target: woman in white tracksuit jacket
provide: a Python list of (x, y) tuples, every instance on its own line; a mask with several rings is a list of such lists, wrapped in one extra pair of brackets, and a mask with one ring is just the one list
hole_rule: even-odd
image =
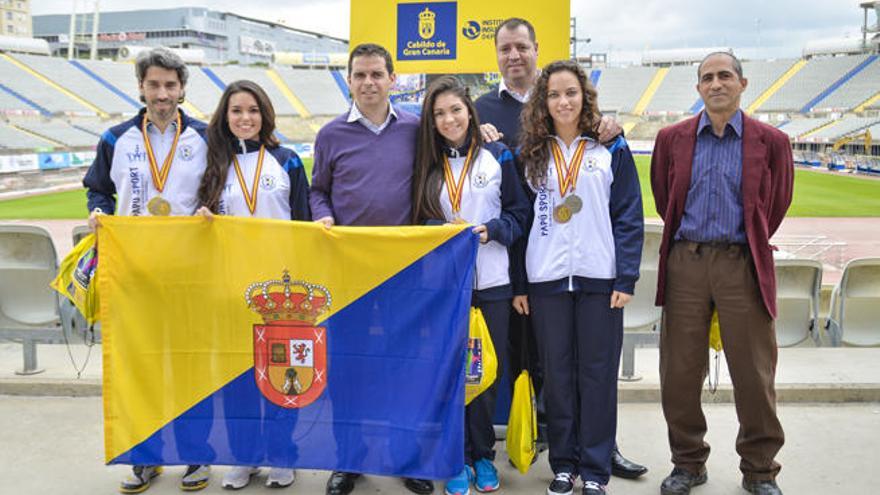
[[(507, 330), (512, 292), (510, 280), (508, 247), (521, 236), (524, 222), (528, 212), (528, 204), (516, 173), (513, 157), (507, 147), (499, 142), (486, 144), (482, 142), (475, 109), (465, 87), (454, 76), (445, 76), (434, 81), (428, 89), (422, 110), (413, 187), (414, 224), (465, 223), (476, 225), (472, 231), (480, 236), (476, 265), (472, 305), (481, 308), (499, 361), (498, 377), (509, 364)], [(492, 420), (498, 387), (494, 384), (465, 407), (465, 467), (459, 475), (447, 481), (445, 490), (448, 495), (467, 495), (472, 481), (480, 492), (496, 491), (501, 485), (493, 463), (495, 438)]]
[[(262, 88), (252, 81), (242, 80), (231, 83), (224, 92), (207, 130), (208, 140), (208, 164), (197, 195), (201, 206), (197, 213), (210, 217), (214, 214), (259, 218), (311, 221), (308, 197), (308, 184), (301, 160), (294, 151), (280, 146), (275, 135), (275, 114), (270, 100)], [(266, 486), (278, 488), (288, 486), (294, 482), (295, 474), (291, 467), (296, 461), (296, 452), (289, 449), (272, 449), (273, 438), (288, 442), (296, 420), (287, 416), (290, 412), (266, 402), (264, 414), (268, 417), (275, 413), (276, 419), (254, 428), (249, 423), (241, 422), (234, 428), (230, 427), (245, 406), (250, 405), (252, 409), (251, 417), (259, 416), (260, 400), (255, 397), (249, 401), (242, 398), (253, 392), (253, 380), (241, 382), (248, 390), (228, 390), (242, 401), (225, 400), (230, 451), (237, 459), (261, 458), (274, 465), (267, 477)], [(256, 466), (235, 466), (223, 476), (223, 488), (238, 489), (245, 487), (259, 470)], [(254, 452), (254, 436), (263, 436), (267, 453)]]
[(623, 307), (630, 299), (638, 276), (643, 236), (643, 215), (637, 171), (625, 140), (621, 136), (608, 149), (597, 141), (593, 128), (599, 120), (597, 97), (584, 72), (575, 62), (561, 61), (545, 66), (523, 111), (519, 158), (523, 166), (532, 206), (526, 242), (518, 249), (517, 286), (527, 286), (527, 296), (515, 296), (514, 306), (531, 313), (544, 370), (544, 396), (548, 431), (549, 461), (556, 476), (546, 492), (551, 495), (571, 493), (576, 477), (584, 479), (584, 494), (603, 494), (610, 475), (612, 450), (616, 441), (617, 379), (623, 328)]

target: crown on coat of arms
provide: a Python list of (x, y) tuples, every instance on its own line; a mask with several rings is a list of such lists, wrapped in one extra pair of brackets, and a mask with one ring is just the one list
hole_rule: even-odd
[(245, 290), (245, 298), (249, 308), (260, 314), (265, 323), (285, 321), (286, 322), (302, 322), (312, 324), (323, 314), (329, 311), (331, 303), (331, 296), (329, 290), (323, 286), (299, 280), (291, 280), (288, 270), (284, 270), (282, 280), (273, 280), (253, 283)]
[(418, 14), (421, 21), (432, 21), (435, 19), (436, 15), (435, 13), (431, 11), (426, 6), (425, 10)]

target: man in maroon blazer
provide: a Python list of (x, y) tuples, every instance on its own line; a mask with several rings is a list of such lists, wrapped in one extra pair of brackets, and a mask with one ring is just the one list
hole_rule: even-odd
[(718, 310), (723, 346), (735, 392), (736, 410), (741, 425), (735, 446), (741, 459), (742, 485), (749, 492), (763, 495), (782, 494), (774, 479), (781, 467), (774, 459), (785, 439), (777, 414), (774, 383), (777, 353), (774, 325), (776, 306), (774, 264), (769, 239), (780, 225), (791, 202), (793, 182), (793, 160), (787, 135), (744, 114), (740, 107), (740, 97), (747, 85), (740, 62), (730, 53), (720, 52), (708, 55), (699, 66), (697, 88), (706, 109), (693, 118), (661, 130), (656, 139), (651, 168), (651, 182), (657, 209), (665, 224), (661, 247), (656, 305), (664, 306), (660, 350), (660, 371), (663, 409), (667, 424), (674, 469), (660, 487), (663, 495), (683, 495), (707, 480), (705, 465), (710, 449), (704, 438), (707, 426), (701, 407), (701, 391), (708, 368), (708, 333), (713, 310)]

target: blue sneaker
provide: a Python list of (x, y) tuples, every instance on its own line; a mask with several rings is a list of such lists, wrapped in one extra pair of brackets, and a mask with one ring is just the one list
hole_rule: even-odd
[(446, 481), (445, 490), (446, 495), (470, 495), (470, 483), (473, 479), (472, 468), (466, 465), (465, 466), (462, 471), (456, 476)]
[(484, 493), (487, 492), (493, 492), (499, 489), (500, 483), (497, 471), (493, 463), (490, 459), (484, 458), (478, 460), (473, 464), (476, 472), (474, 485), (477, 491)]

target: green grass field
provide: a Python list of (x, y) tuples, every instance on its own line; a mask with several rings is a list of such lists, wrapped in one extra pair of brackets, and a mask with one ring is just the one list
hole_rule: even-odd
[[(880, 216), (880, 181), (842, 175), (828, 174), (797, 168), (795, 174), (794, 197), (787, 216), (796, 217), (873, 217)], [(657, 217), (650, 186), (650, 156), (639, 155), (635, 157), (641, 185), (645, 215), (649, 217)]]
[[(880, 180), (871, 180), (846, 176), (821, 173), (798, 169), (795, 178), (795, 186), (793, 203), (789, 211), (789, 216), (802, 217), (861, 217), (880, 216)], [(0, 202), (0, 219), (86, 219), (86, 199), (84, 191), (76, 190), (67, 192), (48, 194), (4, 201)], [(650, 158), (639, 154), (636, 158), (642, 189), (645, 215), (649, 217), (656, 217), (649, 179)], [(303, 159), (307, 175), (311, 178), (312, 159)]]
[[(23, 219), (27, 220), (48, 219), (87, 219), (86, 195), (84, 190), (73, 190), (64, 192), (47, 194), (3, 201), (0, 201), (0, 219)], [(304, 158), (303, 162), (307, 177), (311, 178), (311, 173), (313, 162), (312, 158)]]

